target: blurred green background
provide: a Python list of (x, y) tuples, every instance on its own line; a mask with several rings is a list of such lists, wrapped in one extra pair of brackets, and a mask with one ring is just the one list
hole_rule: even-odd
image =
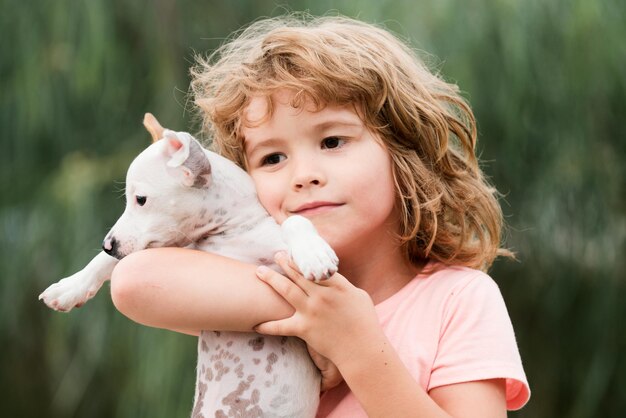
[(626, 283), (625, 270), (626, 202), (625, 183), (626, 145), (626, 2), (619, 0), (515, 0), (295, 1), (171, 1), (73, 0), (41, 1), (0, 0), (0, 161), (0, 344), (2, 417), (187, 417), (191, 411), (195, 370), (195, 339), (137, 325), (120, 315), (111, 304), (107, 286), (85, 307), (67, 314), (54, 313), (36, 299), (46, 286), (82, 268), (97, 252), (102, 238), (122, 211), (124, 171), (134, 156), (149, 143), (141, 122), (144, 111), (152, 111), (166, 127), (196, 132), (186, 94), (194, 52), (210, 52), (230, 33), (256, 18), (281, 14), (285, 9), (323, 14), (332, 11), (382, 24), (432, 55), (431, 60), (447, 79), (458, 83), (473, 106), (479, 123), (479, 148), (486, 172), (504, 195), (503, 207), (510, 226), (506, 243), (518, 253), (519, 262), (499, 261), (491, 271), (506, 298), (533, 393), (530, 404), (512, 417), (626, 417)]

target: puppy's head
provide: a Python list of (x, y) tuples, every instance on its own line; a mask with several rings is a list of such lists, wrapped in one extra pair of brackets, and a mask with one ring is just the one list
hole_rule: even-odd
[(192, 234), (202, 208), (206, 206), (206, 193), (211, 184), (211, 166), (206, 154), (200, 144), (189, 134), (165, 129), (162, 134), (163, 138), (153, 143), (132, 162), (127, 173), (126, 186), (126, 208), (103, 242), (103, 250), (117, 258), (121, 258), (133, 252), (150, 247), (183, 246), (190, 244), (193, 240)]

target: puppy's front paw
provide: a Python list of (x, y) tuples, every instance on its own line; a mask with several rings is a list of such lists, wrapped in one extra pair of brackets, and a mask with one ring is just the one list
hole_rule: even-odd
[(330, 278), (338, 269), (338, 258), (330, 246), (319, 236), (315, 235), (307, 238), (303, 243), (305, 245), (295, 245), (290, 248), (290, 256), (304, 277), (309, 280), (319, 281)]
[(337, 271), (339, 261), (334, 251), (322, 237), (318, 234), (313, 225), (309, 220), (301, 216), (296, 215), (288, 218), (283, 222), (282, 226), (283, 236), (287, 244), (291, 258), (306, 279), (318, 281), (327, 279)]
[(56, 283), (50, 286), (43, 292), (39, 295), (39, 299), (43, 301), (46, 305), (52, 309), (63, 312), (69, 312), (72, 308), (81, 306), (95, 295), (101, 286), (90, 282), (84, 276), (82, 271), (63, 279)]

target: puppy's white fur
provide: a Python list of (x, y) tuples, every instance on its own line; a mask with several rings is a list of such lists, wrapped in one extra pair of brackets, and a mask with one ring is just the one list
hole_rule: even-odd
[[(61, 311), (68, 311), (92, 298), (110, 275), (118, 260), (131, 253), (145, 248), (166, 246), (193, 247), (256, 264), (264, 264), (274, 268), (273, 255), (280, 250), (287, 250), (304, 276), (312, 280), (322, 280), (336, 272), (338, 260), (335, 254), (306, 218), (294, 215), (283, 222), (282, 229), (267, 213), (257, 200), (254, 184), (248, 174), (230, 161), (205, 149), (190, 134), (165, 130), (163, 139), (152, 144), (133, 161), (128, 170), (126, 184), (127, 205), (124, 212), (104, 240), (103, 250), (84, 269), (50, 286), (39, 296), (49, 307)], [(257, 334), (203, 331), (198, 344), (198, 369), (193, 416), (228, 416), (313, 417), (317, 408), (320, 378), (309, 357), (303, 342), (295, 338), (261, 336)]]

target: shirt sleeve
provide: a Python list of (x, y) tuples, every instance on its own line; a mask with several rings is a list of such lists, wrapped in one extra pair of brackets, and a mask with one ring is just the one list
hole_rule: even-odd
[(499, 378), (505, 379), (507, 408), (511, 410), (519, 409), (525, 405), (530, 396), (530, 389), (523, 368), (512, 325), (503, 298), (497, 285), (489, 276), (481, 272), (477, 272), (469, 280), (461, 280), (460, 284), (452, 289), (444, 306), (439, 342), (429, 384), (429, 389), (445, 385), (480, 380)]

